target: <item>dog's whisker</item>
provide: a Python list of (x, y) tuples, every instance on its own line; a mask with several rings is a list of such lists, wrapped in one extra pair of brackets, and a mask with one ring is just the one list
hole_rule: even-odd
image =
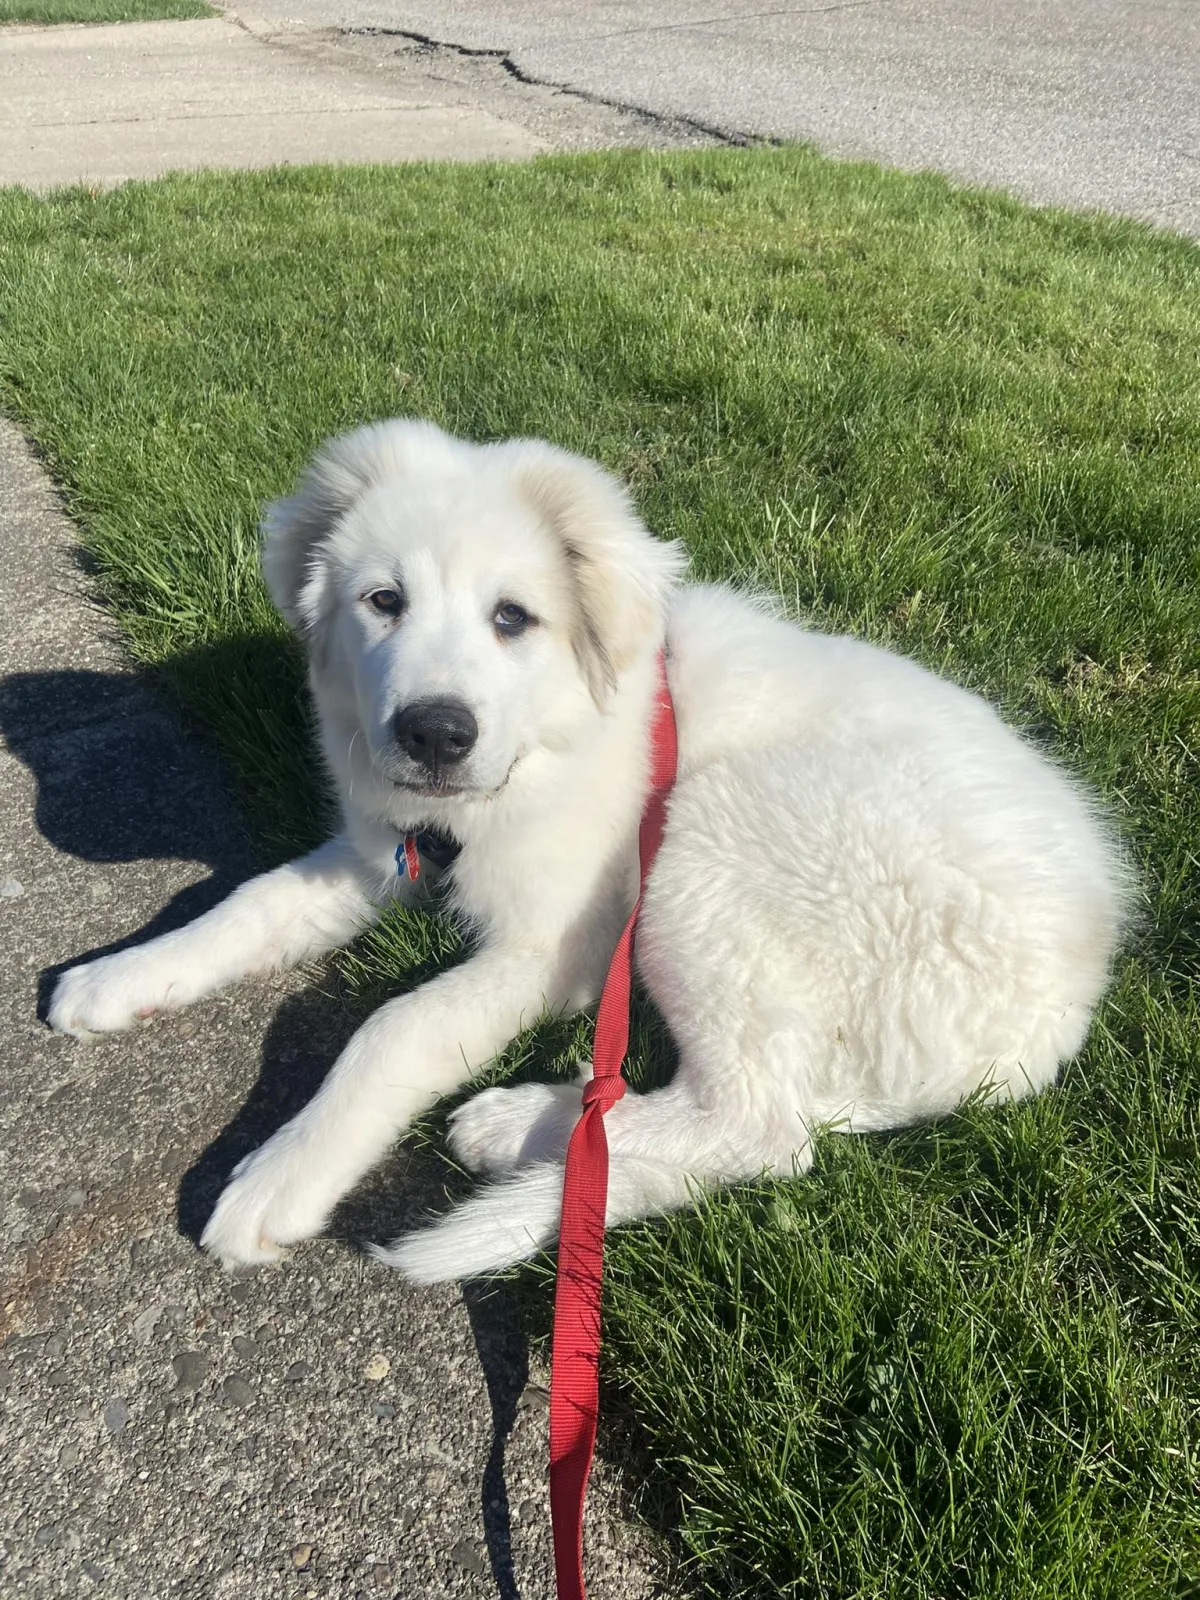
[(354, 791), (354, 779), (353, 756), (354, 747), (361, 733), (361, 729), (355, 728), (352, 733), (347, 749), (347, 771), (349, 775), (348, 790), (348, 799), (352, 800)]

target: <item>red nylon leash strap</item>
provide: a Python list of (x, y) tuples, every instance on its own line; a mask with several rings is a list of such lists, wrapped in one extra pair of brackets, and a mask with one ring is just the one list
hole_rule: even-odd
[(608, 1151), (603, 1116), (625, 1092), (621, 1070), (628, 1044), (634, 932), (648, 875), (664, 833), (667, 798), (676, 778), (678, 737), (662, 653), (652, 728), (650, 788), (639, 829), (640, 885), (638, 898), (614, 952), (599, 1004), (593, 1050), (593, 1077), (583, 1088), (583, 1113), (571, 1136), (565, 1165), (554, 1317), (550, 1411), (550, 1489), (558, 1600), (586, 1600), (582, 1561), (583, 1506), (598, 1421), (598, 1378), (605, 1219), (608, 1181)]

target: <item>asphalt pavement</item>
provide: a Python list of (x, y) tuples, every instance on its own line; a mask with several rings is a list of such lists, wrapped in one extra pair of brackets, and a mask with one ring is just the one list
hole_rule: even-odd
[(1032, 200), (1123, 213), (1200, 236), (1200, 8), (1190, 0), (878, 0), (766, 8), (748, 0), (403, 0), (254, 0), (216, 20), (69, 29), (0, 28), (0, 180), (46, 187), (65, 180), (109, 183), (181, 167), (311, 161), (520, 158), (551, 150), (809, 139), (826, 151), (998, 186)]
[(559, 85), (619, 105), (694, 122), (720, 135), (811, 139), (829, 153), (872, 158), (907, 169), (933, 168), (963, 179), (1005, 188), (1036, 202), (1113, 210), (1200, 235), (1200, 6), (1193, 0), (843, 0), (839, 3), (764, 6), (760, 0), (253, 0), (267, 21), (343, 29), (386, 29), (465, 50), (491, 52), (493, 64), (532, 83)]

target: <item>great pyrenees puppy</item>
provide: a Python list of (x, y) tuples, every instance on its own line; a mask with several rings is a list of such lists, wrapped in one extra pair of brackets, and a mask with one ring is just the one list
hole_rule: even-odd
[[(1088, 796), (975, 696), (880, 648), (794, 626), (729, 588), (684, 584), (682, 550), (647, 533), (622, 486), (597, 466), (539, 441), (469, 444), (422, 422), (394, 419), (331, 441), (265, 521), (264, 573), (275, 603), (306, 644), (324, 754), (341, 803), (342, 832), (311, 854), (251, 881), (186, 928), (65, 972), (52, 999), (52, 1026), (83, 1038), (186, 1005), (239, 978), (308, 960), (352, 938), (411, 884), (397, 869), (397, 846), (416, 833), (446, 869), (447, 901), (473, 939), (471, 958), (378, 1010), (355, 1035), (308, 1106), (234, 1170), (202, 1242), (226, 1264), (261, 1263), (322, 1230), (333, 1209), (411, 1122), (542, 1015), (594, 1003), (637, 885), (637, 830), (648, 781), (648, 733), (663, 647), (679, 732), (679, 776), (636, 936), (637, 969), (672, 1033), (680, 1061), (669, 1087), (621, 1099), (608, 1114), (610, 1225), (681, 1205), (694, 1187), (804, 1169), (814, 1129), (880, 1130), (945, 1113), (983, 1085), (1000, 1097), (1036, 1092), (1081, 1045), (1110, 971), (1127, 896), (1118, 853)], [(535, 1084), (480, 1092), (453, 1115), (449, 1140), (464, 1165), (497, 1180), (436, 1225), (399, 1243), (386, 1258), (425, 1282), (501, 1268), (555, 1238), (566, 1142), (579, 1110), (579, 1085)]]

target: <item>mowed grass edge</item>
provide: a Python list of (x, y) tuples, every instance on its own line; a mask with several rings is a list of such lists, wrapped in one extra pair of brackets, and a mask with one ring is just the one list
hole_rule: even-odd
[(0, 0), (0, 40), (4, 24), (99, 24), (135, 21), (190, 19), (218, 16), (218, 12), (202, 0)]
[[(1016, 1108), (974, 1104), (936, 1126), (876, 1140), (824, 1137), (812, 1177), (703, 1198), (693, 1212), (612, 1239), (606, 1365), (670, 1491), (693, 1587), (713, 1594), (1043, 1600), (1189, 1594), (1197, 1580), (1198, 1216), (1195, 790), (1200, 704), (1198, 250), (1131, 224), (1030, 209), (1001, 197), (784, 150), (554, 159), (519, 167), (368, 169), (183, 177), (102, 194), (0, 195), (0, 396), (49, 456), (131, 648), (222, 745), (268, 858), (310, 843), (326, 825), (296, 657), (256, 576), (256, 516), (324, 435), (371, 417), (410, 411), (477, 438), (536, 433), (600, 458), (629, 479), (652, 528), (687, 540), (698, 573), (771, 587), (790, 610), (899, 648), (979, 689), (1111, 798), (1146, 887), (1144, 913), (1088, 1048), (1055, 1092)], [(446, 931), (396, 917), (358, 951), (364, 983), (385, 984), (453, 954)], [(587, 1046), (588, 1026), (558, 1024), (521, 1039), (496, 1071), (565, 1071)], [(644, 1081), (670, 1054), (652, 1018), (643, 1018), (632, 1071)]]

